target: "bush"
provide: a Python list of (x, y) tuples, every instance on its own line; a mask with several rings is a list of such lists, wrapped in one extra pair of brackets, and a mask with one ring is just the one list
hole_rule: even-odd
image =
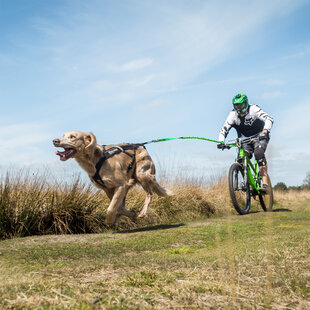
[(308, 172), (305, 179), (304, 178), (303, 185), (310, 187), (310, 172)]
[(281, 182), (277, 183), (274, 187), (275, 190), (286, 191), (288, 190), (288, 188), (284, 182)]

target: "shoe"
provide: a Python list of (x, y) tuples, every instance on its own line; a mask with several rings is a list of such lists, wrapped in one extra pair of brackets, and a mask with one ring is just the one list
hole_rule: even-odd
[(261, 188), (259, 188), (259, 191), (263, 193), (267, 193), (269, 190), (269, 186), (267, 184), (263, 184)]

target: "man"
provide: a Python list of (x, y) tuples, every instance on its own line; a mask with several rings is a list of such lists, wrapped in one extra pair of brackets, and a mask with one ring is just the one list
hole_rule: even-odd
[[(265, 156), (265, 152), (270, 138), (269, 133), (273, 124), (273, 119), (257, 105), (249, 105), (247, 96), (242, 93), (235, 95), (232, 102), (233, 104), (233, 109), (229, 114), (223, 126), (220, 131), (219, 138), (219, 142), (224, 142), (229, 132), (232, 127), (236, 129), (238, 136), (242, 140), (253, 137), (259, 136), (259, 140), (256, 142), (244, 145), (245, 150), (250, 156), (254, 153), (255, 158), (258, 163), (260, 174), (262, 177), (262, 190), (268, 191), (268, 183), (267, 162)], [(216, 146), (220, 149), (223, 149), (223, 144), (220, 143)]]

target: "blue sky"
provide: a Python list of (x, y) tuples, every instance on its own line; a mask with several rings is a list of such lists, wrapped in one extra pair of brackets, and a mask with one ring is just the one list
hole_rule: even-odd
[[(80, 171), (72, 160), (61, 164), (50, 141), (69, 130), (91, 131), (96, 135), (99, 143), (141, 142), (157, 138), (193, 135), (215, 139), (231, 108), (232, 97), (239, 92), (246, 92), (251, 104), (258, 104), (275, 119), (272, 137), (267, 153), (271, 177), (274, 184), (281, 181), (289, 185), (301, 185), (310, 167), (310, 149), (308, 135), (310, 131), (310, 19), (310, 1), (295, 0), (227, 1), (135, 0), (119, 1), (105, 0), (95, 1), (0, 0), (0, 147), (1, 172), (14, 168), (26, 167), (31, 170), (46, 168), (58, 173)], [(215, 144), (201, 141), (173, 141), (150, 145), (148, 149), (162, 173), (209, 178), (227, 171), (235, 156), (235, 150), (220, 152)], [(234, 139), (236, 134), (232, 131), (228, 139)]]

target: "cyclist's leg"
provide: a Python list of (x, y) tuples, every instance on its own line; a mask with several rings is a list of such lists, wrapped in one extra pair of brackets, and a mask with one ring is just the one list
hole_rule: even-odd
[(254, 147), (253, 143), (247, 143), (243, 145), (243, 147), (249, 157), (250, 158), (251, 158), (254, 152)]
[(268, 176), (267, 161), (265, 156), (265, 152), (267, 148), (268, 144), (268, 140), (266, 139), (254, 143), (254, 156), (258, 163), (260, 174), (262, 178), (263, 187), (268, 187)]

